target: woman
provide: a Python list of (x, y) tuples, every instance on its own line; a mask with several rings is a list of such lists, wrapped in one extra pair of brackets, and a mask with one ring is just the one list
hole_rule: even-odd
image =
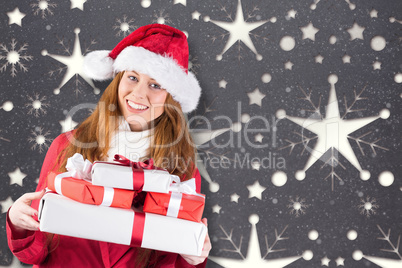
[[(9, 247), (22, 262), (35, 264), (39, 267), (163, 267), (204, 267), (211, 247), (208, 235), (205, 240), (201, 257), (162, 252), (103, 242), (49, 234), (40, 232), (37, 217), (38, 202), (43, 195), (48, 172), (54, 170), (64, 172), (67, 159), (75, 153), (80, 153), (90, 161), (111, 159), (115, 153), (122, 154), (134, 161), (142, 160), (150, 157), (154, 159), (155, 165), (167, 169), (171, 173), (179, 176), (184, 180), (195, 177), (197, 186), (196, 191), (200, 192), (200, 175), (195, 165), (195, 150), (182, 112), (190, 112), (196, 108), (201, 90), (195, 77), (187, 71), (188, 63), (188, 47), (186, 37), (181, 31), (165, 25), (155, 24), (141, 27), (125, 38), (111, 51), (95, 51), (86, 56), (84, 68), (91, 78), (99, 80), (115, 77), (102, 96), (94, 112), (73, 131), (62, 134), (55, 139), (49, 149), (43, 164), (36, 193), (28, 193), (17, 199), (7, 214), (7, 231)], [(139, 194), (134, 201), (134, 205), (141, 206), (144, 200), (144, 194)], [(206, 218), (202, 223), (207, 224)]]

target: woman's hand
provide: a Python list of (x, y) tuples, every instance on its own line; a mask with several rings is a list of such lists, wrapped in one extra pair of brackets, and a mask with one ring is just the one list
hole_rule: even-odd
[[(202, 252), (201, 256), (196, 256), (181, 254), (181, 255), (189, 264), (193, 265), (197, 265), (205, 261), (205, 260), (208, 256), (210, 251), (212, 248), (210, 241), (210, 239), (208, 233), (207, 234), (204, 243)], [(204, 218), (200, 221), (207, 226), (207, 220), (208, 219)]]
[(38, 211), (30, 206), (32, 201), (38, 199), (42, 198), (45, 193), (45, 189), (39, 192), (27, 193), (23, 195), (18, 199), (14, 203), (9, 211), (8, 215), (9, 219), (12, 224), (14, 229), (18, 232), (21, 233), (27, 230), (35, 231), (39, 230), (39, 223), (31, 217), (37, 216)]

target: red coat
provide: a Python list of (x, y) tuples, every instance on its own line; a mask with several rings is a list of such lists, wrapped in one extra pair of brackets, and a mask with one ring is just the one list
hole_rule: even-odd
[[(59, 235), (55, 236), (54, 240), (59, 239), (59, 243), (55, 250), (48, 252), (45, 233), (38, 231), (27, 231), (26, 237), (17, 237), (7, 216), (7, 231), (8, 245), (12, 252), (20, 261), (30, 264), (34, 264), (34, 267), (134, 267), (137, 254), (138, 248), (117, 244), (77, 238)], [(36, 191), (40, 191), (46, 187), (46, 177), (49, 171), (58, 169), (59, 164), (55, 166), (55, 161), (58, 155), (69, 143), (68, 136), (73, 134), (69, 132), (60, 135), (53, 141), (46, 155), (42, 168), (38, 185)], [(158, 251), (157, 263), (155, 267), (165, 268), (180, 267), (196, 267), (189, 264), (178, 254)], [(192, 176), (196, 178), (196, 190), (200, 193), (201, 181), (201, 177), (197, 168)], [(39, 200), (34, 200), (31, 205), (33, 208), (38, 209)], [(207, 259), (203, 263), (196, 266), (198, 268), (205, 267)]]

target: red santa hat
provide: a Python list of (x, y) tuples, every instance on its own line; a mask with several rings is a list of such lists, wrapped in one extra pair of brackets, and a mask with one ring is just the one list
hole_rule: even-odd
[(113, 78), (115, 74), (122, 71), (131, 70), (146, 74), (158, 82), (162, 88), (166, 89), (181, 106), (183, 112), (186, 113), (193, 111), (197, 106), (201, 93), (201, 89), (197, 80), (193, 74), (188, 71), (188, 59), (189, 55), (187, 39), (184, 33), (170, 26), (158, 24), (151, 24), (139, 28), (126, 37), (111, 51), (104, 50), (96, 51), (87, 54), (84, 59), (84, 71), (92, 79), (101, 81)]

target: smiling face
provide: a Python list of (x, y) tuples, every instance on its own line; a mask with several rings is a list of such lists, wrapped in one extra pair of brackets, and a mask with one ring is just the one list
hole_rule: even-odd
[(151, 122), (160, 116), (164, 111), (164, 105), (168, 92), (164, 89), (162, 89), (160, 85), (153, 79), (147, 75), (133, 71), (126, 71), (123, 75), (118, 88), (118, 96), (119, 108), (125, 119), (129, 124), (132, 131), (142, 131), (151, 128)]

